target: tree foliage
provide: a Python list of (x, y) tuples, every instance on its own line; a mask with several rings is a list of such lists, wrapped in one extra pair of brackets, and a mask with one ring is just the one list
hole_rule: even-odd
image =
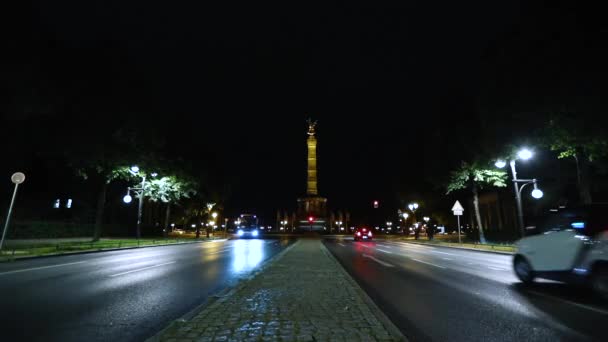
[(555, 114), (549, 120), (544, 135), (546, 143), (551, 150), (558, 153), (558, 158), (583, 158), (591, 162), (608, 154), (608, 139), (606, 132), (600, 131), (592, 124), (594, 120), (583, 120), (578, 116), (562, 114)]
[(146, 186), (144, 195), (150, 198), (150, 200), (157, 202), (160, 201), (166, 203), (178, 201), (183, 198), (189, 198), (197, 193), (196, 187), (196, 183), (192, 181), (183, 180), (173, 175), (159, 178), (152, 178)]
[(479, 163), (469, 163), (463, 162), (460, 167), (460, 168), (452, 172), (450, 180), (446, 187), (448, 194), (455, 191), (467, 188), (474, 184), (481, 188), (485, 186), (506, 187), (507, 173), (501, 170), (488, 169), (481, 167)]

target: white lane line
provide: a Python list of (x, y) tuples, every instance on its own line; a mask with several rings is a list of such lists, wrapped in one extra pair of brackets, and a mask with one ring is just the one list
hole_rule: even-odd
[(401, 246), (406, 247), (410, 247), (416, 249), (420, 249), (435, 250), (436, 248), (428, 246), (423, 246), (418, 244), (412, 243), (399, 243)]
[(378, 259), (372, 256), (365, 254), (363, 254), (364, 259), (365, 258), (368, 258), (386, 267), (395, 267), (395, 266), (391, 264)]
[(110, 275), (110, 277), (114, 277), (123, 275), (127, 274), (141, 271), (149, 269), (158, 267), (175, 263), (177, 261), (173, 261), (165, 263), (164, 263), (146, 267), (129, 271), (116, 274), (112, 275)]
[(491, 266), (486, 266), (487, 268), (498, 271), (509, 271), (508, 269), (495, 267)]
[(57, 267), (73, 265), (78, 264), (84, 263), (87, 261), (78, 261), (80, 262), (64, 263), (66, 264), (53, 265), (38, 267), (33, 268), (16, 270), (4, 272), (0, 273), (0, 276), (10, 274), (25, 272), (30, 271), (45, 269)]
[(427, 262), (417, 259), (412, 258), (412, 260), (414, 260), (418, 262), (422, 263), (436, 267), (445, 269), (447, 267), (442, 266)]
[(378, 248), (376, 248), (376, 250), (386, 253), (392, 254), (393, 252), (386, 250)]
[(148, 258), (152, 258), (157, 257), (163, 255), (161, 254), (157, 254), (153, 255), (140, 255), (129, 257), (120, 258), (112, 257), (106, 257), (95, 260), (93, 261), (105, 262), (103, 263), (119, 262), (131, 260), (141, 259)]
[(430, 252), (436, 253), (448, 255), (450, 255), (454, 256), (456, 254), (444, 252), (433, 250)]
[(526, 292), (534, 294), (543, 297), (551, 299), (556, 300), (562, 301), (566, 303), (598, 313), (605, 315), (608, 315), (608, 311), (602, 309), (587, 305), (578, 303), (568, 300), (556, 297), (535, 291), (531, 290), (527, 290)]
[(450, 258), (442, 257), (442, 260), (449, 260), (447, 261), (452, 260), (454, 259)]
[(375, 245), (384, 247), (388, 248), (392, 248), (393, 247), (388, 245), (382, 244), (377, 243), (377, 244)]
[(346, 245), (342, 243), (339, 243), (337, 244), (343, 247), (346, 247)]

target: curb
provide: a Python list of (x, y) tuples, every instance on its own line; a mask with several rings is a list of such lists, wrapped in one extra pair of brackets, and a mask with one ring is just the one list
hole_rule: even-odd
[(351, 285), (378, 319), (383, 325), (392, 337), (397, 341), (409, 341), (394, 324), (373, 301), (344, 268), (327, 248), (323, 242), (321, 242), (322, 250), (336, 265), (340, 270), (346, 279)]
[(404, 241), (401, 242), (408, 243), (417, 245), (421, 245), (434, 247), (447, 248), (464, 250), (488, 253), (506, 255), (513, 255), (516, 253), (514, 252), (500, 251), (496, 251), (481, 249), (472, 248), (466, 247), (450, 246), (437, 244), (419, 243), (420, 242)]
[(5, 260), (0, 260), (0, 263), (7, 262), (14, 262), (22, 260), (38, 259), (43, 258), (50, 258), (54, 257), (75, 255), (97, 253), (126, 250), (157, 247), (162, 247), (179, 245), (199, 243), (207, 243), (214, 242), (227, 241), (227, 239), (219, 239), (215, 240), (194, 241), (190, 242), (182, 242), (166, 244), (151, 245), (141, 246), (125, 247), (121, 248), (112, 248), (97, 250), (90, 250), (70, 252), (60, 253), (56, 253), (34, 256), (19, 256), (12, 259), (8, 258)]
[(269, 259), (255, 271), (248, 276), (241, 279), (236, 285), (228, 287), (219, 291), (216, 293), (209, 296), (209, 298), (202, 303), (179, 318), (171, 322), (164, 328), (152, 336), (145, 340), (145, 342), (160, 342), (163, 334), (168, 331), (191, 319), (201, 312), (218, 302), (220, 299), (225, 300), (231, 297), (238, 291), (247, 286), (250, 281), (262, 272), (282, 258), (285, 254), (298, 244), (300, 241), (299, 239), (280, 252)]

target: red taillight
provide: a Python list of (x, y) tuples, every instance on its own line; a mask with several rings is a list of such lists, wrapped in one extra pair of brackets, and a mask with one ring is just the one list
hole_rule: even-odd
[(361, 232), (357, 232), (357, 236), (361, 236)]
[(372, 231), (368, 232), (368, 236), (372, 237), (370, 236), (372, 236), (372, 232), (370, 232)]

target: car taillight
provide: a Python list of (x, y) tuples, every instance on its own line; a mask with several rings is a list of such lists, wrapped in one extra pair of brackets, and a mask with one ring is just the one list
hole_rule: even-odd
[(361, 236), (361, 233), (359, 232), (357, 232), (357, 236)]
[(370, 236), (372, 236), (372, 232), (370, 232), (372, 231), (368, 232), (368, 236), (372, 237)]

